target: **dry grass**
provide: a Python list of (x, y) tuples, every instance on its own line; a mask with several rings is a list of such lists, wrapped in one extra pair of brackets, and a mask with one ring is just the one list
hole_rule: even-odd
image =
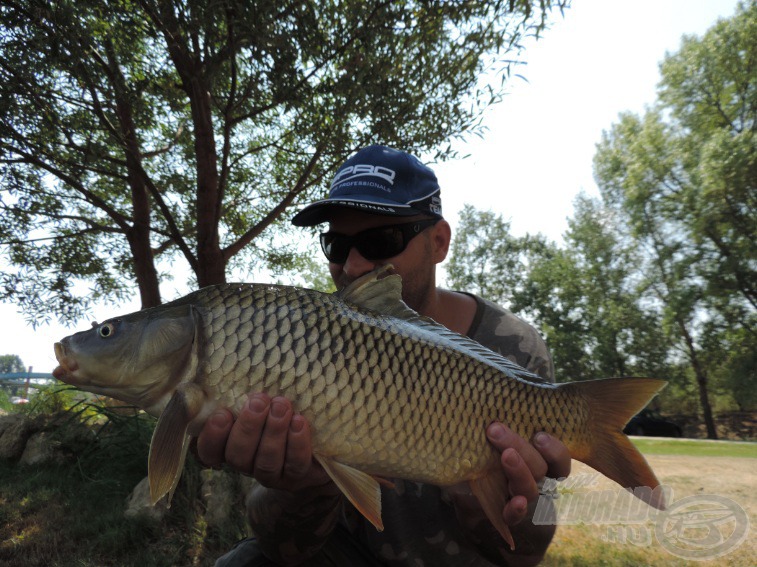
[[(658, 541), (655, 531), (654, 510), (649, 508), (652, 517), (639, 524), (630, 523), (559, 525), (553, 544), (543, 564), (547, 566), (670, 566), (695, 565), (705, 567), (722, 566), (753, 567), (757, 556), (754, 538), (749, 537), (755, 526), (757, 475), (757, 460), (752, 458), (683, 456), (679, 455), (648, 455), (647, 459), (662, 483), (672, 491), (669, 506), (673, 506), (684, 497), (696, 495), (716, 495), (727, 498), (745, 511), (751, 527), (743, 543), (723, 556), (710, 560), (686, 560), (672, 553)], [(591, 490), (617, 491), (617, 484), (597, 474), (589, 467), (575, 461), (571, 478), (592, 482)], [(734, 520), (715, 528), (727, 540), (737, 527)], [(707, 527), (687, 532), (688, 536), (699, 541), (707, 534)], [(593, 510), (588, 520), (601, 518), (602, 510)], [(617, 513), (618, 499), (612, 503)], [(576, 489), (572, 496), (582, 489), (574, 485)], [(572, 497), (568, 492), (563, 498)], [(694, 508), (686, 508), (688, 514)], [(663, 516), (657, 516), (659, 522)]]

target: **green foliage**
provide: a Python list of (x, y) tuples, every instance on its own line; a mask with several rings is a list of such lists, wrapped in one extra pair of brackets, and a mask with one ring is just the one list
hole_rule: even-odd
[(23, 362), (18, 355), (5, 354), (7, 355), (0, 355), (0, 374), (7, 373), (11, 373), (24, 372), (26, 369)]
[(9, 395), (4, 389), (0, 388), (0, 409), (8, 413), (15, 411), (15, 407), (12, 403)]
[(663, 64), (659, 103), (641, 116), (624, 113), (598, 145), (594, 163), (602, 200), (578, 197), (562, 249), (538, 236), (513, 237), (502, 217), (465, 207), (453, 245), (448, 276), (451, 286), (485, 295), (539, 325), (551, 349), (560, 381), (622, 375), (652, 375), (671, 382), (659, 397), (660, 404), (688, 413), (703, 413), (714, 436), (710, 410), (754, 409), (757, 389), (757, 231), (757, 128), (757, 3), (742, 3), (733, 18), (719, 22), (701, 38), (685, 38), (679, 52), (669, 55)]
[[(111, 565), (165, 567), (173, 565), (210, 565), (236, 541), (244, 535), (240, 524), (229, 523), (228, 532), (218, 533), (204, 525), (202, 506), (199, 501), (200, 471), (193, 459), (189, 459), (167, 517), (159, 524), (144, 518), (124, 518), (125, 500), (133, 489), (147, 474), (147, 456), (155, 420), (134, 408), (110, 405), (103, 400), (96, 403), (80, 401), (68, 409), (51, 414), (44, 413), (44, 407), (59, 407), (58, 402), (34, 405), (33, 416), (44, 421), (66, 459), (30, 468), (7, 462), (0, 463), (0, 481), (3, 497), (0, 501), (0, 563), (35, 566), (60, 565)], [(53, 397), (64, 400), (69, 392), (56, 392)]]
[(40, 415), (49, 415), (67, 411), (78, 406), (82, 405), (83, 399), (88, 399), (90, 395), (81, 392), (72, 387), (58, 383), (48, 387), (41, 388), (35, 396), (31, 399), (29, 403), (24, 405), (21, 411), (33, 417)]
[(541, 329), (553, 354), (557, 377), (562, 381), (626, 375), (666, 375), (666, 343), (659, 333), (659, 323), (654, 314), (642, 309), (637, 283), (639, 278), (633, 248), (623, 243), (613, 229), (613, 219), (600, 204), (582, 197), (576, 204), (576, 215), (566, 236), (566, 248), (562, 249), (538, 236), (513, 237), (501, 217), (490, 212), (480, 212), (466, 205), (452, 248), (452, 257), (448, 265), (448, 279), (453, 287), (477, 293), (509, 307), (518, 314), (535, 322)]
[(510, 224), (491, 211), (479, 211), (466, 204), (460, 214), (458, 230), (452, 243), (450, 260), (447, 266), (448, 279), (454, 287), (480, 295), (507, 305), (511, 298), (512, 290), (522, 283), (519, 274), (522, 263), (527, 261), (525, 254), (529, 239), (517, 239), (510, 234)]
[[(500, 99), (524, 37), (542, 32), (553, 7), (562, 9), (567, 0), (517, 0), (512, 2), (324, 1), (315, 3), (233, 0), (187, 2), (107, 0), (64, 1), (20, 0), (0, 6), (0, 245), (16, 269), (0, 273), (0, 299), (12, 298), (33, 321), (53, 315), (70, 320), (80, 318), (92, 300), (119, 300), (139, 289), (144, 307), (160, 304), (161, 270), (177, 261), (189, 267), (198, 286), (224, 282), (229, 265), (286, 269), (296, 263), (289, 252), (280, 253), (289, 209), (323, 194), (323, 186), (340, 162), (358, 147), (377, 141), (441, 159), (451, 154), (450, 140), (479, 131), (482, 110)], [(502, 78), (502, 85), (480, 84), (484, 72)]]
[(678, 360), (689, 364), (698, 388), (701, 407), (708, 419), (711, 394), (721, 399), (725, 388), (741, 408), (754, 404), (754, 396), (742, 394), (757, 387), (753, 353), (757, 348), (757, 199), (757, 137), (757, 3), (741, 3), (732, 19), (721, 20), (701, 38), (685, 37), (679, 51), (666, 57), (662, 65), (658, 103), (641, 117), (626, 113), (603, 137), (595, 157), (595, 173), (604, 201), (615, 213), (621, 226), (643, 254), (639, 258), (647, 301), (659, 311), (663, 329), (678, 352)]

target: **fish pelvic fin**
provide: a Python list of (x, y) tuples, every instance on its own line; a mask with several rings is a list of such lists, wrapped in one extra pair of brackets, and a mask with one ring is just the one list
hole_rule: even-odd
[(154, 506), (167, 493), (169, 505), (182, 473), (190, 440), (187, 430), (189, 424), (201, 411), (205, 396), (200, 388), (191, 384), (182, 386), (176, 390), (161, 414), (152, 436), (148, 462), (148, 473), (151, 501)]
[(665, 509), (664, 496), (658, 480), (645, 458), (622, 431), (630, 419), (644, 407), (668, 382), (652, 378), (615, 378), (562, 384), (561, 387), (578, 391), (588, 404), (589, 412), (589, 442), (570, 449), (572, 457), (585, 463), (624, 487), (633, 491), (634, 495), (658, 509)]
[(347, 498), (364, 517), (373, 524), (378, 531), (384, 531), (381, 515), (381, 491), (379, 483), (375, 478), (368, 474), (330, 458), (315, 454), (314, 456), (337, 486)]
[(469, 485), (472, 492), (476, 497), (487, 517), (500, 534), (511, 550), (515, 550), (515, 543), (509, 528), (504, 521), (502, 513), (509, 498), (507, 489), (508, 485), (503, 469), (499, 466), (492, 468), (486, 475), (470, 480)]

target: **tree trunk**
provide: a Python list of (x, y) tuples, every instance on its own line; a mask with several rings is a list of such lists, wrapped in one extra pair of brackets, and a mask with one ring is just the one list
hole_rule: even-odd
[(684, 324), (679, 322), (683, 334), (688, 348), (690, 361), (694, 370), (698, 386), (700, 402), (707, 430), (707, 435), (709, 439), (716, 439), (718, 438), (716, 429), (709, 400), (707, 382), (707, 374), (700, 362), (692, 338)]
[(220, 245), (218, 230), (220, 215), (220, 183), (212, 119), (210, 94), (200, 77), (193, 77), (191, 85), (191, 101), (193, 120), (195, 131), (195, 149), (198, 185), (197, 192), (197, 251), (198, 267), (196, 272), (199, 287), (225, 283), (226, 279), (225, 271), (226, 263)]
[(159, 281), (150, 240), (151, 230), (151, 202), (141, 172), (141, 160), (140, 145), (127, 90), (112, 45), (108, 43), (107, 48), (116, 95), (116, 107), (122, 139), (124, 145), (127, 174), (127, 182), (131, 190), (132, 206), (132, 226), (125, 233), (133, 256), (135, 275), (140, 293), (141, 305), (143, 309), (154, 307), (162, 303), (160, 294)]

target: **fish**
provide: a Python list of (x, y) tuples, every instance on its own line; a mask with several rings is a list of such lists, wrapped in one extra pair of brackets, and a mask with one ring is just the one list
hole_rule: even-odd
[(380, 485), (397, 478), (443, 486), (467, 482), (491, 522), (512, 548), (515, 544), (501, 514), (508, 497), (499, 453), (487, 441), (485, 431), (492, 422), (501, 422), (526, 439), (543, 430), (564, 442), (573, 458), (582, 461), (661, 510), (665, 500), (654, 472), (622, 431), (626, 423), (667, 383), (656, 378), (624, 377), (551, 384), (504, 357), (412, 310), (402, 300), (402, 279), (389, 264), (360, 277), (341, 290), (331, 294), (293, 286), (249, 283), (210, 285), (166, 304), (107, 320), (54, 344), (58, 365), (53, 376), (82, 390), (119, 399), (157, 417), (147, 463), (152, 504), (167, 495), (169, 502), (179, 480), (190, 441), (217, 408), (227, 407), (237, 416), (251, 391), (286, 397), (311, 424), (313, 456), (348, 499), (378, 530), (382, 530)]

